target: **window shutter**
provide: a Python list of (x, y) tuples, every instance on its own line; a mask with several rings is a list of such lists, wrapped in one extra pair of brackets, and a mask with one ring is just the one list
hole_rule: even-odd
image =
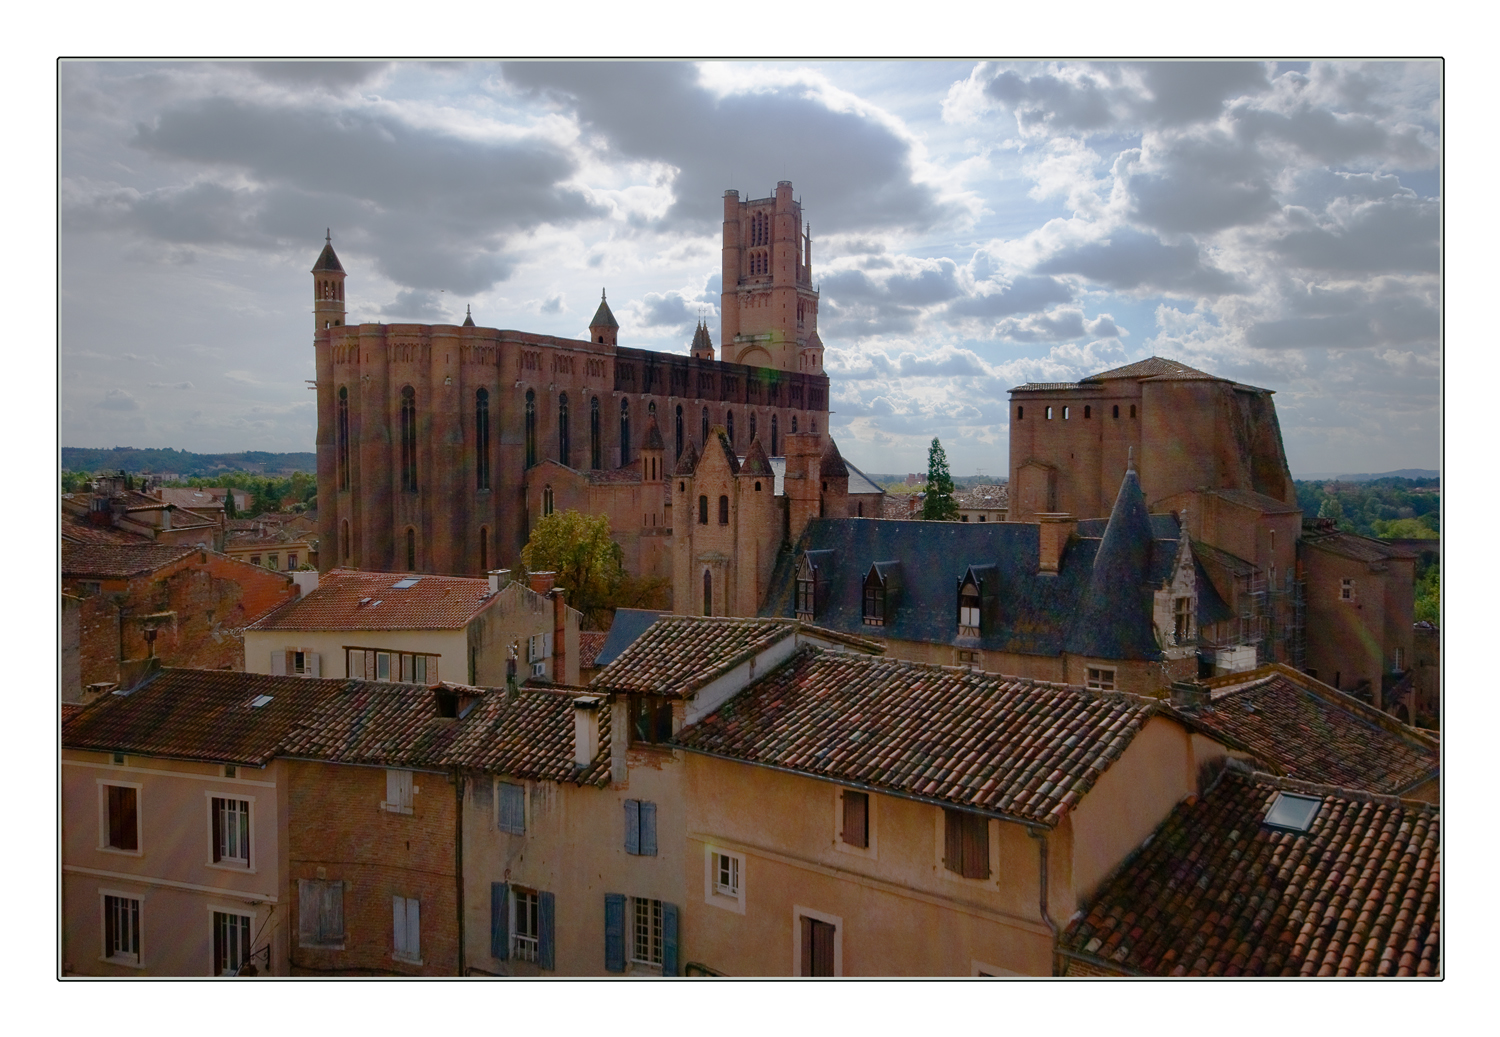
[(509, 940), (509, 888), (507, 883), (491, 882), (491, 956), (500, 960), (508, 960)]
[(552, 892), (540, 892), (539, 897), (539, 945), (538, 949), (539, 967), (550, 971), (555, 969), (554, 931), (555, 913), (555, 898)]
[(525, 834), (525, 790), (523, 786), (502, 782), (498, 785), (499, 793), (499, 829), (514, 834)]
[(303, 943), (312, 943), (319, 942), (320, 933), (318, 924), (321, 904), (321, 892), (313, 881), (305, 879), (298, 879), (298, 891), (299, 941)]
[(343, 909), (343, 895), (346, 884), (342, 881), (323, 882), (324, 890), (324, 939), (330, 942), (338, 941), (342, 942), (345, 936), (345, 929)]
[(625, 822), (625, 848), (627, 853), (637, 856), (640, 852), (639, 800), (626, 800), (624, 804)]
[(224, 800), (219, 798), (212, 798), (211, 803), (213, 862), (221, 861), (224, 842), (223, 836)]
[(121, 787), (120, 789), (123, 806), (122, 815), (122, 841), (119, 845), (122, 849), (133, 850), (138, 850), (137, 831), (137, 790), (133, 788)]
[(640, 855), (655, 856), (657, 852), (656, 825), (656, 803), (644, 800), (640, 804)]
[(286, 675), (287, 671), (287, 653), (284, 651), (271, 651), (270, 670), (271, 675)]
[(399, 771), (387, 769), (387, 788), (386, 801), (389, 807), (394, 808), (400, 806), (400, 786)]
[(124, 810), (121, 794), (124, 790), (121, 786), (108, 785), (106, 789), (106, 804), (108, 824), (108, 840), (107, 845), (118, 848), (123, 846), (122, 823)]
[(962, 828), (963, 816), (960, 812), (944, 808), (945, 853), (944, 864), (948, 870), (962, 873), (963, 863), (963, 849)]
[(250, 846), (249, 815), (249, 801), (240, 801), (239, 821), (240, 837), (240, 849), (248, 867), (251, 861)]
[(977, 815), (965, 815), (963, 856), (964, 866), (963, 873), (965, 877), (982, 879), (986, 879), (990, 876), (989, 859), (988, 819)]
[(811, 928), (812, 932), (813, 967), (810, 974), (814, 976), (826, 976), (830, 977), (834, 975), (834, 939), (836, 927), (831, 924), (813, 920)]
[(801, 951), (800, 974), (804, 976), (813, 976), (814, 939), (813, 934), (814, 919), (804, 915), (801, 919)]
[(843, 794), (843, 839), (847, 844), (862, 848), (868, 848), (868, 794), (846, 790)]
[(403, 955), (407, 953), (406, 942), (406, 898), (399, 896), (393, 896), (393, 936), (394, 952), (398, 955)]
[(620, 973), (625, 971), (625, 896), (620, 894), (606, 893), (605, 898), (605, 966), (607, 971)]
[(663, 902), (662, 907), (662, 967), (664, 976), (676, 976), (678, 972), (679, 949), (678, 944), (678, 923), (679, 913), (677, 905)]
[(284, 651), (284, 659), (282, 673), (286, 675), (292, 675), (296, 673), (295, 660), (295, 649), (289, 648)]
[(320, 657), (320, 653), (305, 653), (305, 658), (309, 677), (317, 678), (321, 676)]
[(408, 954), (414, 959), (420, 960), (420, 907), (418, 898), (406, 898), (406, 922), (407, 926), (406, 945)]

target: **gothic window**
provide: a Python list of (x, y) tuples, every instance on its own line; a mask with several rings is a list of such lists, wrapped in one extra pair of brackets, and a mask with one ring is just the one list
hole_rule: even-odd
[(779, 431), (778, 426), (778, 417), (773, 414), (771, 418), (771, 456), (779, 456), (779, 452), (778, 435)]
[(703, 575), (703, 614), (706, 616), (712, 616), (712, 579), (711, 572), (705, 568)]
[(525, 428), (525, 467), (531, 467), (537, 463), (536, 422), (535, 390), (528, 389), (525, 396), (524, 420)]
[(727, 525), (729, 521), (729, 503), (727, 495), (720, 495), (718, 502), (718, 521), (720, 525)]
[(417, 438), (414, 388), (407, 386), (401, 390), (401, 438), (402, 460), (401, 474), (403, 491), (413, 493), (417, 492)]
[(349, 473), (349, 438), (348, 387), (340, 387), (337, 406), (337, 446), (338, 478), (340, 490), (348, 490), (350, 478)]
[(558, 411), (558, 436), (559, 462), (565, 466), (570, 466), (570, 440), (569, 417), (569, 403), (567, 393), (562, 393), (559, 398)]
[(350, 557), (350, 533), (348, 520), (343, 520), (341, 527), (341, 556), (343, 560), (347, 562)]
[(543, 490), (542, 511), (543, 517), (549, 516), (554, 513), (554, 494), (553, 489), (550, 485), (546, 485)]
[(595, 470), (602, 468), (602, 453), (600, 407), (598, 397), (593, 397), (590, 406), (590, 467)]
[(622, 468), (630, 462), (630, 426), (629, 403), (628, 399), (622, 398), (620, 412), (620, 455), (619, 464)]
[(477, 488), (481, 490), (490, 489), (490, 476), (491, 472), (490, 445), (489, 392), (482, 388), (476, 391), (475, 416), (476, 469)]
[(709, 431), (709, 409), (705, 406), (702, 410), (701, 435), (702, 445), (706, 448)]
[(757, 431), (757, 416), (753, 411), (749, 417), (749, 441), (752, 442), (756, 439)]
[(734, 448), (735, 438), (735, 428), (733, 415), (732, 411), (727, 413), (726, 421), (727, 425), (727, 434), (731, 448)]
[(698, 503), (698, 518), (699, 524), (708, 524), (708, 499), (706, 495), (700, 495)]
[(416, 567), (416, 539), (414, 527), (408, 527), (406, 531), (406, 567), (407, 571), (415, 571)]
[(675, 445), (674, 460), (681, 455), (684, 445), (684, 426), (683, 409), (681, 405), (676, 406), (675, 425)]
[(480, 571), (483, 573), (488, 571), (490, 567), (488, 558), (489, 536), (488, 528), (482, 526), (480, 530), (479, 546), (480, 548)]
[(1184, 644), (1189, 640), (1191, 633), (1191, 597), (1179, 597), (1174, 600), (1174, 639), (1176, 644)]

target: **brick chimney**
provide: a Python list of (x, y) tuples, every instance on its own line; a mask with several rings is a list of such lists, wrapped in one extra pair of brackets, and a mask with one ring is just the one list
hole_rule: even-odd
[(605, 703), (604, 699), (598, 696), (581, 696), (573, 700), (575, 728), (574, 733), (575, 746), (574, 763), (576, 768), (586, 768), (598, 753), (600, 741), (600, 715)]
[(1061, 556), (1066, 546), (1068, 539), (1076, 529), (1077, 521), (1070, 513), (1039, 513), (1035, 516), (1039, 523), (1039, 572), (1056, 574), (1059, 570)]
[(529, 573), (529, 585), (531, 590), (540, 594), (548, 594), (555, 585), (557, 572), (540, 571)]
[(553, 642), (552, 679), (554, 684), (566, 684), (566, 615), (565, 592), (562, 588), (551, 588), (549, 594), (553, 601)]

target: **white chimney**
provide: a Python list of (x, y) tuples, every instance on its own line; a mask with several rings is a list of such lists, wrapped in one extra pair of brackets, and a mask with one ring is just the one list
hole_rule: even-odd
[(504, 569), (497, 569), (488, 572), (490, 594), (498, 593), (502, 589), (510, 583), (510, 570)]
[(600, 711), (604, 700), (596, 696), (581, 696), (573, 700), (575, 723), (575, 751), (574, 758), (575, 766), (580, 768), (587, 767), (593, 760), (599, 749)]
[(319, 573), (315, 571), (294, 570), (290, 575), (298, 589), (298, 596), (302, 597), (317, 589), (319, 581)]

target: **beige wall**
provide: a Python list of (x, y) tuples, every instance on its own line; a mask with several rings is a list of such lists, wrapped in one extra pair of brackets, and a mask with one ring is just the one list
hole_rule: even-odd
[[(270, 674), (272, 653), (293, 649), (320, 653), (321, 678), (347, 678), (345, 646), (439, 655), (438, 679), (461, 683), (468, 682), (467, 635), (465, 629), (429, 631), (402, 630), (330, 631), (249, 630), (245, 631), (246, 672)], [(503, 683), (503, 655), (501, 666)]]
[[(62, 763), (63, 971), (84, 975), (212, 976), (213, 910), (252, 915), (251, 932), (257, 947), (271, 941), (273, 974), (287, 974), (286, 784), (277, 761), (263, 769), (239, 768), (237, 778), (225, 778), (221, 766), (127, 755), (124, 766), (113, 765), (111, 754), (64, 750)], [(251, 800), (251, 871), (212, 864), (210, 802), (212, 795)], [(103, 895), (107, 893), (140, 899), (141, 968), (103, 961)], [(107, 839), (107, 826), (101, 833), (103, 782), (138, 786), (139, 852), (100, 848)]]

